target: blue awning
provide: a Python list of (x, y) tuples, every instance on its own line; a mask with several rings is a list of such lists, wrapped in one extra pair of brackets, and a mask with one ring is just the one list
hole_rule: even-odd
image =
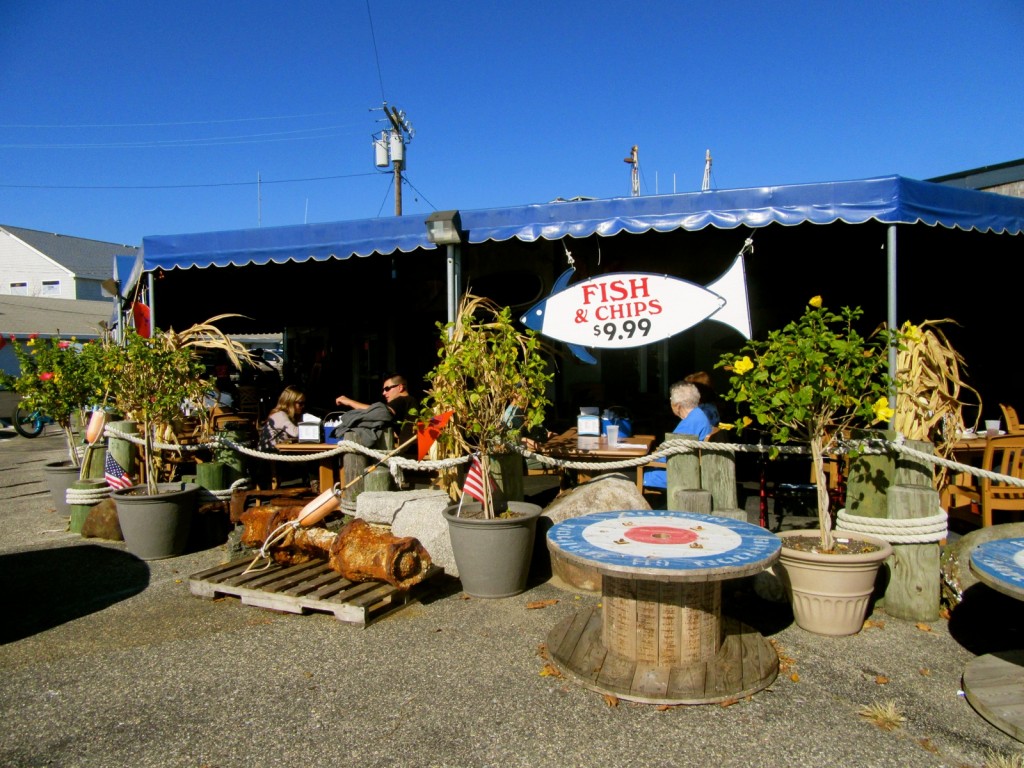
[(143, 242), (143, 271), (182, 268), (294, 262), (321, 261), (379, 254), (386, 255), (397, 251), (410, 252), (420, 248), (432, 249), (437, 247), (427, 240), (423, 216), (367, 219), (328, 223), (189, 234), (144, 237)]
[[(637, 234), (651, 231), (700, 230), (710, 226), (723, 229), (764, 227), (773, 223), (782, 225), (880, 222), (890, 224), (920, 224), (965, 230), (1017, 235), (1024, 232), (1024, 199), (964, 189), (895, 176), (862, 180), (726, 190), (460, 211), (467, 242), (556, 240), (566, 237), (610, 236), (625, 232)], [(145, 237), (142, 250), (142, 270), (295, 262), (318, 261), (437, 248), (426, 239), (425, 216), (413, 215), (330, 223), (193, 234)]]

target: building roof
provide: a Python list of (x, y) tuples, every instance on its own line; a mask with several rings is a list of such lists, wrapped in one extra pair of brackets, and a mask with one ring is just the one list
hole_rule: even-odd
[(932, 182), (968, 189), (986, 189), (1016, 182), (1024, 181), (1024, 159), (1006, 162), (958, 172), (928, 179)]
[(137, 247), (33, 230), (14, 226), (0, 225), (0, 227), (33, 248), (69, 270), (77, 277), (104, 280), (112, 277), (113, 259), (114, 255), (125, 255), (134, 256), (138, 251)]
[(109, 301), (91, 301), (4, 295), (0, 295), (0, 335), (22, 337), (35, 333), (45, 337), (53, 336), (90, 338), (99, 337), (101, 333), (100, 322), (110, 323), (113, 304)]

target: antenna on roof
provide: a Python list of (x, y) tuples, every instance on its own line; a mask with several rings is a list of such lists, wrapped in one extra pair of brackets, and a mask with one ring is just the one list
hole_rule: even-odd
[(711, 182), (710, 179), (712, 163), (712, 157), (709, 148), (706, 151), (705, 167), (701, 187), (701, 191), (709, 191)]
[(639, 196), (639, 178), (638, 155), (638, 148), (635, 144), (631, 150), (631, 157), (624, 158), (624, 162), (632, 165), (631, 174), (631, 194), (635, 197)]

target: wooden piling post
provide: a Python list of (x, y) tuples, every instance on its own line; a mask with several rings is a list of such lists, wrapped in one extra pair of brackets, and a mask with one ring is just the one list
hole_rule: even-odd
[[(933, 621), (939, 618), (941, 594), (940, 571), (940, 550), (938, 542), (918, 543), (893, 542), (893, 553), (888, 560), (890, 579), (884, 599), (884, 609), (888, 613), (899, 618), (917, 621)], [(894, 484), (888, 494), (888, 517), (892, 519), (908, 519), (934, 517), (938, 512), (940, 503), (939, 495), (932, 485), (933, 467), (930, 462), (899, 453), (895, 461)], [(924, 453), (933, 453), (934, 447), (931, 442), (909, 440), (904, 444), (909, 448)]]
[(746, 512), (738, 508), (738, 503), (735, 460), (735, 451), (712, 448), (715, 444), (710, 442), (707, 449), (702, 448), (700, 454), (700, 480), (702, 488), (711, 493), (713, 500), (711, 513), (746, 521)]

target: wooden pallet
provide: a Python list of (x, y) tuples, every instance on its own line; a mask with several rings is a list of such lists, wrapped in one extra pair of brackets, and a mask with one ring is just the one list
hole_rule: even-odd
[[(351, 582), (329, 568), (326, 560), (320, 559), (292, 566), (270, 565), (267, 569), (243, 573), (253, 560), (245, 557), (189, 576), (189, 587), (192, 594), (205, 600), (225, 595), (239, 597), (243, 604), (272, 610), (301, 614), (312, 611), (333, 613), (339, 621), (363, 626), (406, 605), (414, 599), (409, 590), (403, 591), (380, 581)], [(427, 580), (441, 572), (440, 568), (432, 565)]]

